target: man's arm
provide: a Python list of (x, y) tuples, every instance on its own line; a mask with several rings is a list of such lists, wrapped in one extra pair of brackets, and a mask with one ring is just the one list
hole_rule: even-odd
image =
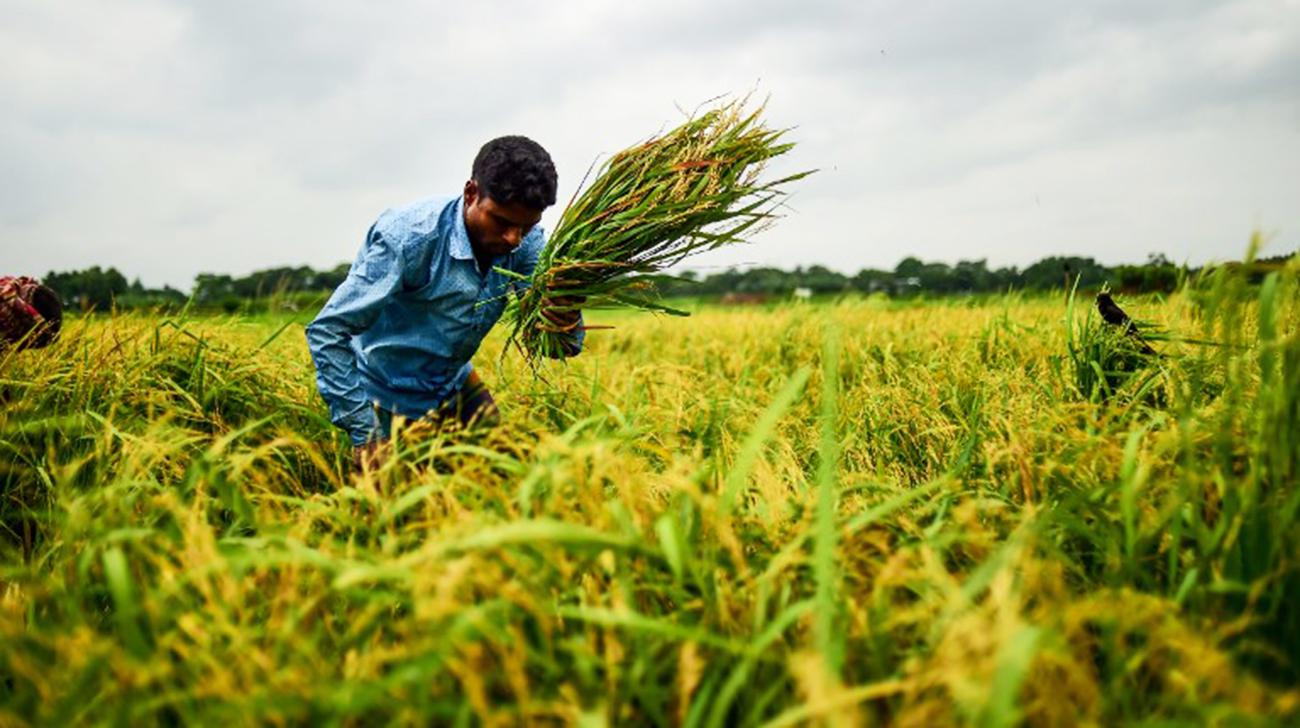
[[(551, 323), (561, 327), (571, 327), (567, 333), (559, 334), (564, 351), (563, 357), (572, 357), (582, 353), (585, 336), (585, 332), (582, 312), (575, 307), (586, 301), (581, 297), (552, 297), (544, 300), (543, 314)], [(525, 280), (513, 282), (517, 292), (525, 290), (536, 268), (540, 254), (545, 244), (545, 235), (539, 226), (524, 242), (516, 255), (516, 272), (524, 276)]]
[(333, 423), (348, 432), (354, 445), (361, 445), (371, 438), (378, 424), (361, 382), (355, 353), (351, 345), (352, 338), (366, 329), (373, 323), (385, 299), (401, 288), (404, 265), (401, 251), (372, 226), (365, 244), (344, 281), (334, 292), (314, 321), (306, 327), (306, 337), (316, 369), (318, 389), (329, 406)]

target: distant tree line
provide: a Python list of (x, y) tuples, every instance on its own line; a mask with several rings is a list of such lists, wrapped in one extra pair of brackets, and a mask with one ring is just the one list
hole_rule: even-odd
[(307, 266), (274, 268), (255, 272), (243, 277), (233, 277), (229, 275), (204, 273), (196, 277), (193, 294), (196, 301), (205, 304), (222, 301), (230, 298), (243, 299), (252, 299), (303, 292), (330, 292), (346, 278), (350, 265), (345, 263), (327, 271), (317, 271)]
[[(817, 265), (786, 270), (770, 267), (733, 268), (704, 276), (690, 270), (661, 285), (661, 293), (670, 296), (722, 296), (726, 295), (769, 296), (789, 295), (801, 289), (809, 294), (878, 293), (898, 297), (921, 295), (956, 295), (1003, 292), (1011, 290), (1045, 291), (1079, 284), (1082, 289), (1095, 289), (1104, 284), (1125, 293), (1170, 292), (1197, 270), (1177, 265), (1156, 253), (1143, 264), (1106, 266), (1089, 257), (1051, 256), (1022, 269), (1014, 267), (989, 268), (985, 259), (946, 264), (906, 257), (891, 270), (864, 269), (851, 276)], [(167, 286), (159, 289), (144, 288), (138, 279), (130, 283), (116, 268), (93, 267), (85, 270), (49, 273), (43, 281), (60, 293), (66, 306), (79, 310), (188, 305), (234, 312), (280, 300), (290, 310), (319, 302), (344, 280), (350, 266), (345, 263), (323, 272), (305, 266), (271, 268), (240, 277), (223, 274), (199, 273), (189, 294)], [(1256, 279), (1270, 268), (1279, 266), (1292, 256), (1286, 255), (1255, 260)]]
[(110, 308), (115, 305), (122, 307), (170, 305), (184, 304), (190, 298), (187, 294), (168, 286), (158, 289), (145, 288), (138, 279), (129, 283), (124, 275), (115, 268), (104, 269), (95, 266), (84, 270), (63, 272), (51, 272), (42, 279), (43, 283), (59, 293), (65, 306), (81, 310)]
[(953, 265), (941, 262), (926, 262), (914, 257), (906, 257), (892, 270), (864, 269), (853, 275), (843, 274), (818, 265), (787, 271), (769, 267), (732, 269), (702, 277), (693, 273), (682, 275), (685, 280), (671, 284), (666, 290), (670, 295), (777, 294), (788, 294), (802, 288), (813, 294), (848, 292), (881, 293), (893, 296), (987, 293), (1014, 290), (1047, 290), (1074, 285), (1076, 278), (1081, 288), (1095, 288), (1104, 283), (1129, 292), (1173, 291), (1186, 271), (1160, 255), (1153, 255), (1144, 264), (1107, 267), (1090, 258), (1052, 256), (1021, 269), (1015, 267), (989, 268), (986, 260), (962, 260)]
[(65, 306), (80, 310), (143, 307), (178, 307), (188, 304), (206, 309), (218, 309), (234, 312), (247, 307), (250, 302), (279, 298), (289, 302), (292, 309), (292, 301), (322, 298), (340, 284), (347, 275), (349, 264), (342, 264), (326, 271), (317, 271), (307, 266), (274, 268), (259, 271), (240, 277), (223, 274), (202, 273), (197, 276), (192, 290), (187, 294), (169, 286), (157, 289), (144, 287), (138, 279), (131, 283), (115, 268), (102, 269), (99, 265), (80, 271), (50, 272), (41, 280), (60, 294)]

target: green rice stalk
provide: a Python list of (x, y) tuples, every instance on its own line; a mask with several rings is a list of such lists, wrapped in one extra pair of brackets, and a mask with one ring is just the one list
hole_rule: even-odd
[(551, 299), (586, 298), (585, 307), (628, 307), (685, 315), (654, 301), (653, 283), (666, 277), (663, 271), (694, 254), (745, 240), (771, 223), (784, 195), (784, 185), (812, 174), (809, 170), (773, 180), (762, 179), (766, 162), (789, 151), (794, 144), (781, 141), (786, 131), (769, 129), (761, 122), (762, 106), (750, 111), (744, 98), (728, 101), (691, 118), (673, 130), (614, 154), (602, 165), (595, 179), (571, 200), (542, 253), (528, 288), (514, 301), (508, 315), (513, 324), (510, 339), (530, 361), (564, 355), (576, 324), (557, 323), (553, 312), (567, 308)]

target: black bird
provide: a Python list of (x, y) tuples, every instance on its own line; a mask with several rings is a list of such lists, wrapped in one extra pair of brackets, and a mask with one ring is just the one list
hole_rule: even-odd
[(1102, 292), (1096, 295), (1096, 304), (1101, 317), (1108, 323), (1119, 326), (1126, 326), (1126, 330), (1134, 330), (1135, 326), (1128, 314), (1119, 307), (1108, 293)]
[(1136, 324), (1126, 312), (1116, 304), (1111, 296), (1106, 292), (1097, 293), (1096, 300), (1097, 308), (1103, 320), (1109, 324), (1122, 327), (1125, 334), (1134, 338), (1140, 345), (1143, 352), (1149, 354), (1157, 353), (1142, 338), (1138, 331)]

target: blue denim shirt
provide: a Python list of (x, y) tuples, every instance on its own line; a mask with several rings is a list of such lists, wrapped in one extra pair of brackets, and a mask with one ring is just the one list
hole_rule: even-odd
[[(455, 394), (472, 370), (470, 360), (486, 334), (502, 315), (508, 289), (527, 285), (490, 268), (485, 275), (479, 272), (464, 220), (462, 196), (432, 198), (398, 209), (387, 210), (376, 220), (347, 276), (305, 332), (316, 368), (318, 389), (329, 406), (333, 422), (348, 432), (354, 444), (360, 444), (377, 435), (386, 437), (375, 415), (374, 405), (414, 419), (435, 410)], [(494, 258), (491, 265), (530, 277), (546, 240), (540, 225), (531, 230), (512, 253)], [(580, 351), (583, 337), (581, 325), (576, 334), (575, 351)]]

